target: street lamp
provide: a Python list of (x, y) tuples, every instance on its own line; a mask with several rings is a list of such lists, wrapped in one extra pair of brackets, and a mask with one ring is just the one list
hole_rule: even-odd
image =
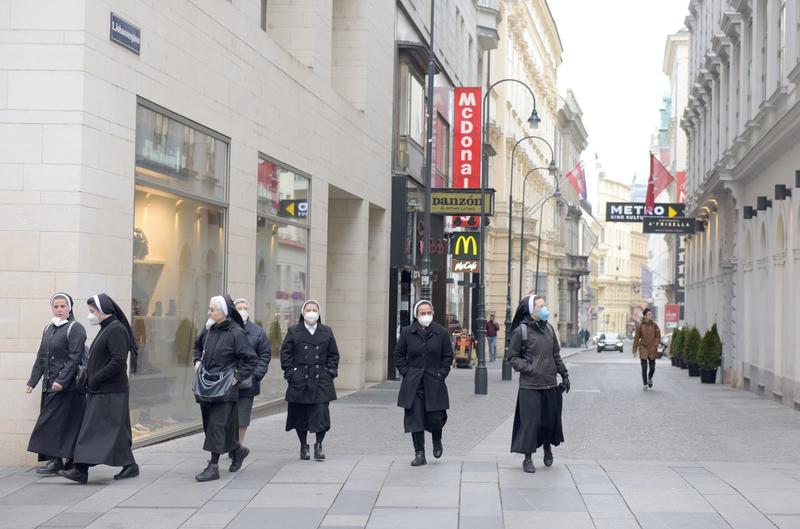
[(558, 179), (556, 175), (557, 171), (556, 164), (552, 163), (547, 167), (538, 167), (530, 170), (525, 176), (523, 182), (523, 189), (522, 200), (523, 208), (520, 215), (521, 228), (520, 245), (519, 291), (518, 293), (520, 300), (522, 297), (522, 293), (525, 246), (525, 221), (526, 217), (525, 204), (526, 185), (528, 177), (535, 172), (539, 170), (546, 169), (554, 176), (555, 184), (554, 192), (536, 205), (531, 212), (532, 214), (541, 208), (543, 209), (545, 203), (554, 196), (560, 196), (560, 189)]
[[(536, 129), (541, 121), (536, 110), (536, 101), (534, 93), (528, 85), (517, 79), (506, 78), (495, 82), (488, 87), (482, 101), (483, 120), (482, 129), (482, 148), (481, 185), (481, 213), (480, 232), (481, 250), (479, 259), (480, 275), (478, 290), (478, 315), (476, 321), (476, 338), (478, 342), (478, 364), (475, 371), (475, 394), (488, 394), (488, 374), (485, 361), (485, 336), (486, 328), (485, 283), (486, 272), (485, 267), (485, 231), (486, 227), (485, 210), (485, 192), (488, 185), (488, 160), (489, 152), (486, 146), (490, 147), (488, 132), (488, 96), (497, 85), (507, 82), (515, 82), (526, 88), (532, 97), (533, 103), (533, 109), (528, 120), (529, 125)], [(506, 335), (511, 322), (506, 322)], [(504, 357), (504, 371), (507, 361)]]
[(435, 0), (431, 0), (430, 9), (430, 36), (428, 49), (427, 96), (428, 102), (427, 106), (426, 155), (424, 203), (423, 253), (421, 265), (422, 270), (421, 279), (421, 299), (432, 300), (432, 276), (430, 252), (431, 230), (431, 196), (433, 161), (433, 124), (434, 102), (434, 79), (436, 72), (434, 49), (435, 5)]
[(554, 151), (549, 142), (540, 136), (530, 135), (522, 138), (516, 142), (512, 149), (511, 158), (511, 173), (509, 184), (508, 217), (508, 245), (507, 268), (507, 293), (506, 297), (505, 326), (504, 357), (502, 367), (502, 380), (512, 380), (512, 369), (510, 364), (507, 359), (510, 342), (510, 330), (512, 322), (511, 305), (511, 275), (512, 253), (513, 201), (513, 185), (515, 165), (515, 152), (518, 146), (524, 141), (531, 139), (539, 140), (545, 143), (549, 148), (551, 152), (551, 159), (548, 169), (552, 169), (553, 173), (557, 172), (556, 165), (554, 159)]

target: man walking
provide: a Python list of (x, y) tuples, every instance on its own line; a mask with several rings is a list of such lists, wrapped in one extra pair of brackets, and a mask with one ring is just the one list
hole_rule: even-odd
[(490, 313), (490, 319), (486, 323), (486, 336), (488, 341), (490, 357), (490, 362), (496, 361), (496, 348), (497, 334), (499, 330), (499, 326), (495, 320), (495, 315)]
[(643, 386), (643, 390), (653, 389), (653, 377), (655, 369), (655, 363), (658, 356), (657, 348), (661, 338), (660, 328), (653, 320), (652, 310), (647, 308), (643, 311), (641, 323), (636, 328), (632, 351), (635, 358), (638, 350), (641, 363)]

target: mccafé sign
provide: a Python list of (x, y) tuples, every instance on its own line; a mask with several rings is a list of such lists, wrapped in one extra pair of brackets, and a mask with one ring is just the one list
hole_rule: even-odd
[(455, 105), (454, 109), (453, 156), (453, 188), (479, 188), (481, 184), (480, 179), (481, 131), (481, 87), (456, 87), (454, 91)]
[(474, 231), (467, 231), (463, 232), (454, 232), (451, 242), (451, 254), (455, 260), (477, 260), (480, 256), (480, 232)]

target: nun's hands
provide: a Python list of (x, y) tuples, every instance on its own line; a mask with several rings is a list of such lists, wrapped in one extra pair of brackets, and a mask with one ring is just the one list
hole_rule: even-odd
[(63, 386), (57, 383), (53, 383), (52, 388), (53, 391), (56, 392), (63, 390)]
[(200, 364), (200, 361), (196, 361), (194, 364), (194, 371), (197, 372), (199, 368)]
[(26, 394), (28, 394), (32, 393), (33, 389), (34, 388), (30, 386), (26, 386), (25, 391)]

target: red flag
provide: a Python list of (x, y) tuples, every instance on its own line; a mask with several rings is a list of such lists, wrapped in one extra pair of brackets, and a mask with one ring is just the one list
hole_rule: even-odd
[(585, 199), (586, 193), (586, 188), (585, 177), (580, 161), (577, 166), (572, 171), (568, 172), (567, 177), (568, 180), (575, 190), (578, 195)]
[(669, 172), (658, 160), (651, 152), (650, 157), (650, 178), (649, 178), (645, 204), (645, 210), (646, 214), (651, 214), (655, 204), (655, 198), (669, 186), (675, 180)]
[(580, 162), (577, 166), (578, 177), (578, 181), (581, 187), (580, 195), (582, 200), (587, 201), (587, 187), (585, 174), (584, 169), (582, 162)]

